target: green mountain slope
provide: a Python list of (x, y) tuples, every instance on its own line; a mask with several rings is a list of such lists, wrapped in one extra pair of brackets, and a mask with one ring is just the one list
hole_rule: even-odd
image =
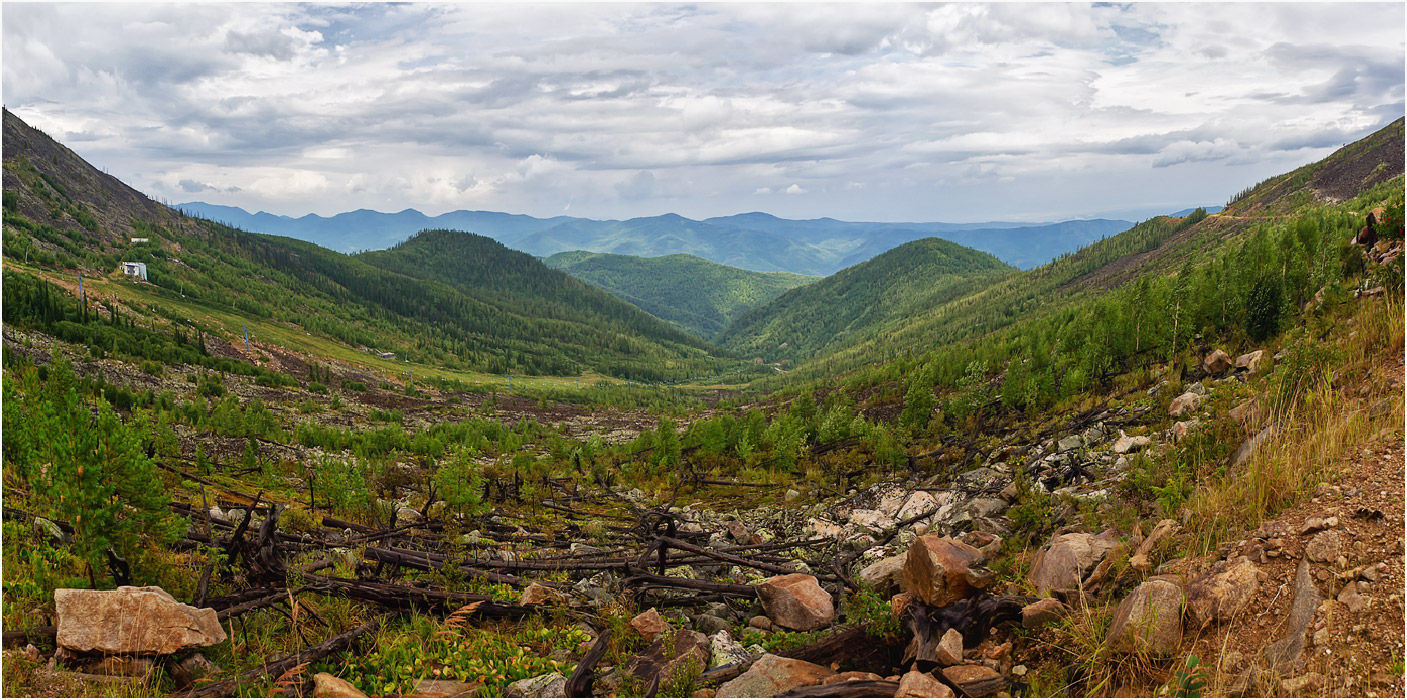
[[(593, 288), (486, 239), (456, 233), (451, 269), (424, 263), (401, 267), (398, 262), (425, 242), (370, 260), (338, 253), (295, 239), (250, 233), (182, 215), (156, 203), (100, 171), (5, 111), (4, 186), (5, 255), (17, 274), (33, 273), (68, 286), (81, 275), (117, 283), (120, 261), (146, 262), (150, 284), (118, 286), (129, 305), (141, 300), (149, 310), (177, 325), (190, 323), (193, 312), (290, 325), (354, 348), (369, 347), (396, 352), (400, 358), (483, 372), (573, 375), (588, 371), (646, 379), (662, 379), (720, 367), (724, 362), (710, 356), (705, 343)], [(425, 272), (452, 269), (453, 275), (440, 280)], [(144, 243), (130, 243), (130, 236), (150, 239)], [(442, 232), (425, 239), (444, 239)]]
[(789, 292), (743, 316), (720, 336), (719, 343), (734, 351), (771, 360), (803, 360), (869, 339), (886, 326), (948, 301), (966, 296), (1016, 272), (994, 256), (936, 238), (928, 238), (910, 242), (813, 284)]
[[(1060, 326), (1082, 327), (1118, 317), (1128, 322), (1132, 352), (1149, 352), (1149, 328), (1155, 325), (1164, 336), (1154, 343), (1171, 343), (1172, 329), (1220, 327), (1240, 319), (1251, 282), (1261, 271), (1250, 263), (1227, 261), (1232, 255), (1272, 256), (1257, 246), (1274, 245), (1293, 215), (1305, 232), (1303, 240), (1295, 239), (1292, 257), (1319, 275), (1353, 257), (1346, 249), (1368, 209), (1384, 202), (1402, 204), (1403, 120), (1398, 120), (1323, 159), (1245, 190), (1223, 211), (1209, 215), (1198, 209), (1184, 217), (1159, 216), (1033, 270), (1013, 274), (965, 295), (956, 295), (878, 326), (856, 343), (834, 343), (788, 376), (762, 379), (758, 390), (807, 381), (835, 383), (835, 374), (930, 349), (947, 359), (986, 354), (993, 368), (1011, 357), (1046, 353), (1039, 344), (1074, 343), (1077, 335), (1060, 336)], [(1195, 299), (1195, 309), (1187, 310), (1187, 300), (1169, 302), (1168, 281), (1195, 274), (1220, 292)], [(902, 379), (913, 367), (901, 359), (871, 378)], [(950, 380), (966, 366), (966, 359), (951, 359), (940, 374)], [(1158, 315), (1157, 325), (1136, 320), (1139, 315)], [(1098, 364), (1091, 359), (1081, 370), (1087, 378)], [(719, 341), (728, 345), (738, 342), (732, 330)], [(1291, 300), (1301, 308), (1306, 300), (1297, 296)], [(1255, 271), (1247, 277), (1237, 266)], [(1177, 325), (1167, 322), (1181, 313)], [(1177, 341), (1187, 343), (1185, 332)]]
[(641, 257), (570, 250), (543, 260), (550, 267), (561, 270), (598, 287), (694, 334), (707, 339), (716, 338), (727, 325), (744, 313), (773, 299), (788, 290), (814, 282), (815, 278), (787, 272), (759, 272), (727, 266), (687, 254), (678, 254), (655, 257)]

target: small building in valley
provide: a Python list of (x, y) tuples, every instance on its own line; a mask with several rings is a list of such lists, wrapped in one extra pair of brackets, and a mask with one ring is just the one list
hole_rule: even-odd
[(121, 262), (123, 274), (139, 278), (143, 281), (147, 281), (147, 268), (144, 262)]

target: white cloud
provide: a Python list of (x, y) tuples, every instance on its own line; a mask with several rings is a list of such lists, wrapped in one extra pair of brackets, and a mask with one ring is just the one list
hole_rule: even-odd
[(1309, 161), (1403, 113), (1403, 7), (1391, 4), (1019, 4), (390, 5), (95, 5), (10, 3), (3, 6), (3, 86), (7, 107), (115, 174), (173, 201), (197, 192), (213, 201), (293, 214), (371, 207), (385, 210), (479, 208), (553, 215), (570, 205), (578, 215), (624, 217), (671, 209), (695, 217), (751, 210), (754, 196), (808, 191), (825, 197), (768, 198), (778, 215), (904, 220), (1046, 219), (1118, 208), (1213, 203), (1266, 176)]

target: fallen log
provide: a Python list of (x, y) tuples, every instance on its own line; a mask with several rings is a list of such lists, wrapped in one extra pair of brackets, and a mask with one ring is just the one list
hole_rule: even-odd
[(897, 666), (897, 646), (884, 639), (871, 635), (862, 628), (852, 627), (812, 643), (777, 650), (772, 652), (778, 656), (800, 660), (820, 665), (829, 665), (837, 663), (846, 668), (891, 668)]
[(717, 582), (705, 580), (663, 576), (636, 570), (631, 577), (626, 579), (622, 585), (627, 588), (639, 587), (644, 588), (662, 587), (701, 591), (751, 598), (757, 595), (755, 587), (747, 585)]
[(4, 630), (3, 635), (3, 647), (8, 648), (13, 646), (41, 642), (46, 642), (54, 645), (57, 632), (57, 626), (42, 626), (16, 630)]
[(898, 690), (899, 682), (880, 680), (853, 680), (818, 686), (805, 686), (782, 693), (776, 697), (831, 698), (894, 697)]
[(416, 552), (377, 547), (366, 547), (364, 557), (374, 562), (406, 567), (419, 570), (436, 570), (448, 568), (456, 568), (472, 576), (482, 578), (492, 583), (500, 583), (522, 587), (535, 583), (545, 583), (509, 574), (502, 574), (466, 566), (452, 564), (445, 560), (435, 560)]
[(233, 617), (288, 601), (291, 596), (306, 590), (308, 586), (302, 586), (291, 591), (285, 590), (277, 591), (265, 596), (218, 611), (217, 616), (221, 622)]
[(348, 649), (359, 638), (380, 628), (390, 615), (383, 615), (363, 625), (329, 639), (319, 644), (265, 664), (228, 679), (198, 688), (189, 693), (186, 697), (232, 697), (240, 687), (256, 682), (265, 676), (278, 676), (297, 666), (315, 661), (329, 655)]
[(521, 618), (539, 611), (538, 606), (523, 606), (493, 599), (484, 595), (436, 590), (371, 581), (322, 576), (317, 574), (307, 574), (308, 583), (304, 590), (323, 595), (361, 600), (397, 610), (422, 609), (455, 609), (474, 602), (482, 602), (472, 613), (485, 617), (502, 618)]
[(601, 633), (585, 655), (578, 664), (575, 670), (567, 681), (565, 690), (566, 696), (576, 698), (593, 696), (592, 689), (594, 678), (594, 669), (606, 652), (612, 636), (612, 631), (608, 628)]
[[(750, 568), (777, 574), (784, 574), (801, 573), (794, 569), (745, 558), (719, 551), (711, 550), (671, 537), (660, 537), (660, 541), (669, 547), (701, 555), (708, 558)], [(839, 580), (833, 574), (813, 573), (818, 578), (824, 580), (835, 581)]]

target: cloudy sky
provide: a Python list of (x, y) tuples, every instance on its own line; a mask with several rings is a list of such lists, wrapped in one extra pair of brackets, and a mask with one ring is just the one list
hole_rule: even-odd
[(758, 210), (795, 218), (828, 216), (854, 220), (1049, 220), (1102, 215), (1139, 216), (1217, 202), (1245, 186), (1321, 157), (1404, 114), (1404, 8), (1402, 4), (861, 5), (763, 4), (500, 5), (3, 4), (3, 100), (8, 108), (131, 185), (172, 203), (199, 200), (291, 215), (413, 207), (432, 214), (457, 208), (617, 218), (675, 212), (695, 218)]

